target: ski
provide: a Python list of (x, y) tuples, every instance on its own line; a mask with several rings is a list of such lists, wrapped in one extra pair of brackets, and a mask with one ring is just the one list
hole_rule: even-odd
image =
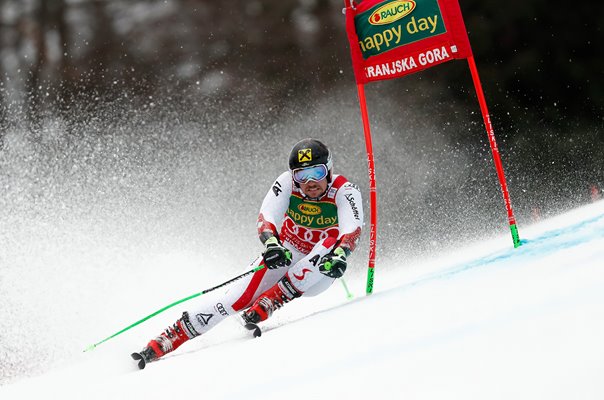
[(250, 330), (255, 338), (261, 336), (262, 332), (259, 326), (254, 323), (250, 322), (249, 322), (244, 325), (244, 327), (249, 330)]
[[(144, 351), (131, 353), (131, 358), (136, 361), (138, 361), (137, 365), (140, 370), (145, 369), (147, 363), (154, 360), (152, 360), (147, 357), (147, 359), (143, 353), (147, 349), (142, 349)], [(261, 336), (262, 332), (260, 328), (257, 324), (249, 322), (250, 323), (245, 323), (244, 327), (251, 332), (254, 338)]]

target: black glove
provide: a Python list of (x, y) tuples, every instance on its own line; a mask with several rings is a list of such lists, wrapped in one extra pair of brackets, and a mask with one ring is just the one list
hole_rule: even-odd
[(273, 236), (265, 241), (265, 249), (262, 254), (265, 266), (270, 269), (274, 269), (282, 267), (291, 265), (292, 254), (290, 250), (282, 246), (277, 237)]
[(335, 278), (340, 278), (344, 273), (347, 267), (346, 255), (345, 251), (341, 247), (337, 247), (334, 251), (328, 254), (323, 257), (320, 262), (319, 267), (320, 272), (330, 277)]

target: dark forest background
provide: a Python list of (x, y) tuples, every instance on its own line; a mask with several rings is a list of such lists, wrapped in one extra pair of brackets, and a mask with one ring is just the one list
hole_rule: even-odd
[[(10, 120), (9, 110), (16, 97), (12, 89), (21, 89), (32, 120), (39, 118), (41, 112), (51, 106), (68, 107), (75, 97), (86, 91), (105, 96), (117, 95), (117, 88), (149, 93), (165, 85), (177, 88), (201, 81), (211, 86), (206, 90), (228, 92), (252, 80), (271, 87), (276, 98), (314, 89), (325, 90), (351, 82), (348, 48), (343, 25), (342, 2), (334, 0), (259, 1), (142, 0), (1, 0), (2, 121)], [(584, 121), (601, 124), (604, 100), (602, 19), (604, 8), (600, 2), (527, 1), (461, 0), (460, 4), (491, 104), (497, 104), (502, 114), (534, 115), (536, 122), (548, 125)], [(463, 69), (444, 74), (437, 70), (423, 74), (428, 79), (436, 77), (450, 87), (450, 94), (466, 99), (467, 88), (458, 85)], [(221, 79), (210, 79), (220, 73)]]

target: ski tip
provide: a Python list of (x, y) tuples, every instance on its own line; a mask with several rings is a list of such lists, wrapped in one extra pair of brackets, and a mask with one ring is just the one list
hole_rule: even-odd
[(254, 332), (252, 332), (254, 337), (260, 337), (262, 333), (261, 329), (256, 324), (252, 323), (247, 323), (243, 326), (247, 329)]
[(142, 355), (136, 352), (131, 354), (131, 358), (136, 361), (138, 361), (138, 368), (142, 370), (143, 369), (145, 368), (146, 364), (146, 363)]

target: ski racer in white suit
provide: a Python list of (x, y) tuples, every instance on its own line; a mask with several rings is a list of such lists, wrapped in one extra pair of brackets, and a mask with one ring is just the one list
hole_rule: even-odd
[(174, 350), (183, 343), (206, 332), (227, 317), (240, 312), (244, 323), (258, 323), (267, 319), (275, 309), (300, 296), (314, 296), (326, 290), (335, 280), (343, 275), (347, 266), (347, 258), (355, 248), (360, 237), (363, 218), (361, 194), (357, 186), (347, 181), (344, 176), (332, 174), (332, 158), (329, 149), (317, 139), (305, 139), (294, 145), (289, 158), (289, 169), (278, 177), (264, 199), (258, 218), (258, 231), (260, 239), (265, 246), (265, 251), (246, 269), (251, 269), (263, 263), (265, 267), (227, 286), (223, 292), (213, 292), (201, 298), (171, 326), (150, 342), (139, 354), (148, 363)]

